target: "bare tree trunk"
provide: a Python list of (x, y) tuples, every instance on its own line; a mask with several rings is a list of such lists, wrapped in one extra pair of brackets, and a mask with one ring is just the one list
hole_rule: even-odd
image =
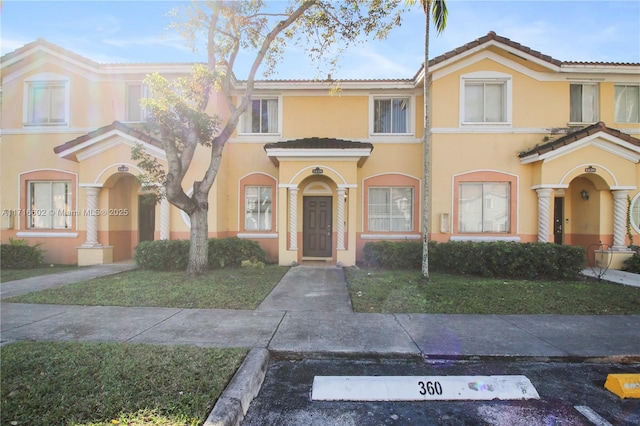
[(208, 203), (206, 200), (207, 194), (204, 194), (204, 202), (197, 202), (197, 206), (189, 216), (191, 223), (190, 237), (189, 256), (188, 266), (186, 271), (189, 276), (196, 276), (201, 275), (207, 271), (208, 267)]
[(424, 1), (425, 15), (425, 25), (424, 72), (424, 113), (423, 146), (423, 166), (424, 170), (423, 183), (423, 242), (422, 265), (422, 274), (424, 278), (429, 279), (428, 252), (429, 230), (429, 211), (430, 193), (429, 189), (430, 181), (429, 177), (430, 171), (430, 93), (429, 86), (430, 82), (429, 73), (429, 43), (430, 11), (431, 1)]

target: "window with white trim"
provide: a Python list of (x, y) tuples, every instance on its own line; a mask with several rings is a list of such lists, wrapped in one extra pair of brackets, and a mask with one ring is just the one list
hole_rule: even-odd
[(614, 85), (614, 108), (615, 122), (624, 123), (640, 123), (640, 115), (639, 111), (640, 107), (640, 85)]
[(25, 121), (25, 125), (32, 126), (63, 126), (68, 125), (68, 119), (67, 115), (68, 107), (68, 82), (63, 80), (57, 81), (30, 81), (26, 82), (27, 104)]
[(28, 228), (33, 229), (70, 229), (72, 225), (71, 207), (72, 197), (70, 181), (30, 181), (28, 187), (28, 193), (29, 207), (27, 208)]
[(125, 122), (142, 122), (146, 120), (146, 112), (141, 104), (141, 100), (147, 97), (147, 86), (142, 83), (127, 83), (126, 88)]
[(245, 198), (245, 231), (270, 231), (272, 228), (272, 186), (245, 186), (244, 190)]
[(598, 84), (592, 83), (572, 83), (570, 86), (570, 122), (577, 123), (593, 123), (598, 121)]
[(465, 83), (465, 88), (464, 121), (470, 123), (501, 123), (506, 122), (506, 103), (505, 99), (506, 93), (506, 83), (503, 81), (485, 81), (467, 80)]
[(410, 133), (411, 97), (392, 97), (388, 98), (376, 97), (373, 101), (373, 133), (380, 134), (405, 134)]
[(242, 119), (241, 132), (248, 134), (270, 134), (279, 133), (279, 111), (278, 98), (262, 98), (252, 100), (243, 114)]
[(510, 228), (510, 183), (506, 182), (464, 182), (459, 184), (458, 209), (458, 233), (508, 233)]
[(461, 126), (486, 126), (507, 127), (511, 126), (512, 118), (512, 76), (508, 74), (494, 71), (478, 71), (460, 76), (460, 100), (459, 117)]
[(414, 196), (413, 187), (369, 187), (368, 192), (368, 231), (373, 232), (409, 232), (413, 231), (413, 210)]

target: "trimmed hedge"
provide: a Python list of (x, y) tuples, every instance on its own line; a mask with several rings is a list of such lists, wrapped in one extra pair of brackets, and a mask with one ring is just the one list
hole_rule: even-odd
[(16, 240), (10, 239), (10, 244), (1, 244), (0, 251), (0, 259), (2, 269), (31, 269), (41, 266), (43, 257), (45, 250), (39, 248), (40, 244), (29, 246), (26, 240)]
[(257, 262), (265, 262), (266, 256), (264, 251), (257, 242), (245, 239), (240, 239), (236, 237), (230, 237), (222, 239), (209, 239), (209, 250), (208, 254), (209, 260), (209, 267), (213, 269), (220, 269), (226, 267), (240, 267), (243, 260), (251, 260)]
[(624, 261), (624, 265), (623, 270), (629, 272), (633, 273), (640, 274), (640, 247), (633, 245), (629, 247), (629, 248), (635, 251), (632, 257)]
[[(585, 263), (585, 250), (581, 247), (542, 243), (488, 242), (451, 242), (443, 243), (429, 242), (429, 271), (488, 277), (493, 277), (525, 279), (573, 279), (579, 277)], [(422, 242), (368, 242), (364, 248), (364, 262), (367, 266), (391, 269), (421, 269)]]
[[(189, 248), (189, 240), (159, 240), (157, 241), (148, 241), (140, 243), (135, 249), (134, 259), (139, 266), (147, 269), (168, 271), (181, 270), (186, 270), (188, 264)], [(243, 260), (253, 260), (261, 262), (265, 262), (265, 254), (256, 241), (241, 239), (234, 237), (229, 237), (222, 239), (209, 238), (208, 264), (210, 269), (220, 269), (226, 267), (240, 267)]]

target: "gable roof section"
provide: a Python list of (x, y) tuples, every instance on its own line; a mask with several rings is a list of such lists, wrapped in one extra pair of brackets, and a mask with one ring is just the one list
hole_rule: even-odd
[[(586, 67), (635, 67), (640, 66), (640, 63), (597, 62), (579, 61), (562, 61), (545, 54), (507, 38), (490, 31), (487, 35), (481, 37), (429, 60), (429, 68), (434, 67), (444, 63), (450, 60), (454, 60), (472, 53), (472, 52), (480, 49), (485, 45), (497, 45), (515, 54), (520, 54), (541, 64), (547, 64), (548, 67), (557, 69), (568, 68), (573, 69), (577, 67), (585, 68)], [(421, 78), (424, 71), (424, 64), (413, 77), (416, 81)]]
[(365, 142), (350, 141), (333, 138), (326, 138), (312, 137), (280, 142), (269, 143), (264, 146), (264, 150), (271, 159), (273, 163), (277, 166), (281, 158), (322, 157), (344, 158), (346, 157), (357, 158), (360, 167), (373, 151), (373, 144)]
[(61, 145), (54, 147), (54, 153), (63, 158), (76, 161), (82, 161), (82, 159), (87, 158), (109, 149), (114, 144), (107, 142), (115, 137), (118, 141), (116, 143), (125, 143), (131, 146), (137, 143), (141, 143), (150, 154), (161, 159), (165, 158), (163, 146), (160, 141), (132, 127), (126, 125), (118, 121), (115, 121), (109, 125), (104, 126), (86, 134), (76, 138)]
[(556, 66), (561, 66), (563, 62), (521, 44), (513, 41), (508, 38), (498, 35), (491, 30), (488, 34), (464, 45), (436, 57), (429, 61), (429, 66), (435, 65), (453, 57), (461, 54), (491, 41), (494, 41), (541, 60)]
[(33, 62), (33, 58), (39, 59), (49, 56), (71, 64), (78, 69), (82, 69), (91, 74), (109, 76), (114, 72), (137, 74), (144, 74), (154, 72), (166, 72), (187, 73), (192, 69), (194, 62), (186, 63), (99, 63), (48, 41), (43, 38), (38, 39), (0, 57), (0, 65), (2, 69), (3, 79), (10, 75), (14, 69), (19, 70), (23, 67), (22, 64), (28, 64)]
[(606, 142), (597, 145), (606, 150), (613, 151), (618, 155), (636, 163), (640, 161), (640, 139), (634, 137), (619, 130), (607, 127), (604, 122), (598, 122), (572, 133), (566, 135), (555, 140), (544, 143), (519, 154), (522, 164), (526, 164), (538, 161), (556, 158), (585, 145), (596, 143), (595, 140), (599, 139)]
[(16, 62), (20, 61), (23, 57), (33, 53), (33, 51), (41, 50), (53, 52), (57, 53), (75, 60), (89, 66), (97, 68), (100, 65), (96, 62), (83, 56), (69, 50), (47, 41), (43, 38), (38, 38), (38, 39), (2, 56), (2, 64), (9, 66)]

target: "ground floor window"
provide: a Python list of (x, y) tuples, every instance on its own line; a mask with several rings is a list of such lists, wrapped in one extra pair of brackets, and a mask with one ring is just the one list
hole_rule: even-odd
[(270, 231), (272, 228), (272, 186), (245, 186), (244, 192), (245, 196), (245, 230), (250, 231), (254, 230), (265, 231)]
[(413, 217), (414, 195), (413, 187), (370, 187), (368, 191), (368, 227), (369, 231), (378, 232), (409, 232), (413, 231)]
[(71, 203), (71, 181), (31, 181), (28, 186), (28, 194), (29, 206), (27, 210), (28, 228), (35, 229), (70, 229), (72, 226)]
[(510, 211), (511, 207), (510, 198), (510, 183), (506, 182), (464, 182), (459, 184), (458, 203), (458, 232), (463, 233), (507, 233), (510, 229)]

